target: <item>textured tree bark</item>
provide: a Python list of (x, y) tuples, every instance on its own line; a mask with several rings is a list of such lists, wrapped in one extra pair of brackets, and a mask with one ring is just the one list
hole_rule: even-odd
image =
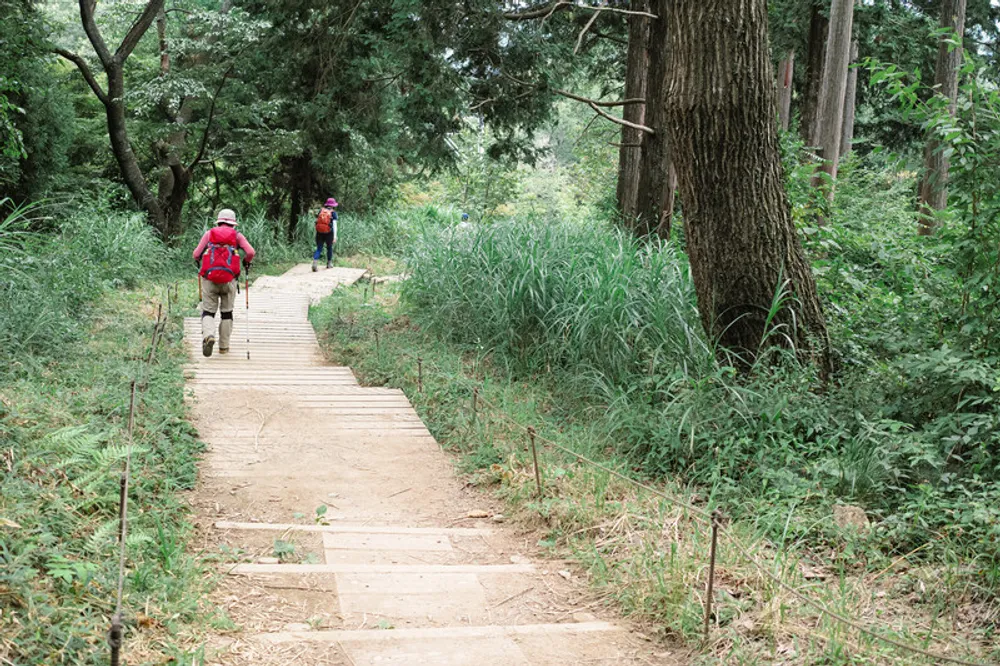
[(777, 79), (778, 99), (778, 111), (779, 125), (783, 131), (787, 131), (790, 124), (791, 103), (792, 95), (795, 50), (789, 50), (785, 58), (779, 63)]
[[(688, 253), (702, 322), (711, 339), (737, 356), (737, 365), (748, 370), (763, 347), (794, 344), (799, 355), (816, 361), (825, 374), (829, 369), (828, 341), (823, 313), (812, 274), (793, 224), (785, 188), (775, 120), (775, 94), (767, 31), (767, 0), (674, 0), (667, 15), (670, 61), (665, 111), (684, 215)], [(772, 308), (779, 289), (788, 293), (776, 315)]]
[(833, 183), (836, 179), (840, 153), (841, 137), (850, 56), (854, 0), (833, 0), (831, 7), (819, 107), (816, 122), (817, 147), (821, 162), (813, 179), (813, 185), (823, 190), (828, 198), (833, 197)]
[(825, 57), (828, 22), (822, 11), (822, 3), (817, 0), (812, 0), (806, 63), (806, 81), (800, 121), (800, 133), (803, 140), (810, 146), (817, 146), (816, 127), (816, 118), (823, 77), (823, 68)]
[(157, 199), (149, 188), (130, 143), (127, 131), (123, 70), (121, 65), (116, 62), (105, 66), (108, 83), (108, 100), (105, 105), (110, 144), (124, 182), (138, 205), (146, 212), (153, 227), (162, 234), (166, 232), (166, 219)]
[[(633, 226), (637, 213), (637, 206), (641, 159), (641, 147), (643, 140), (643, 131), (623, 125), (621, 133), (617, 187), (617, 199), (619, 211), (626, 225)], [(650, 19), (639, 16), (629, 16), (629, 36), (624, 99), (645, 99), (648, 69), (648, 58), (647, 51)], [(645, 104), (628, 104), (623, 109), (624, 120), (641, 125), (645, 124)], [(648, 11), (648, 4), (646, 0), (632, 0), (631, 9), (635, 11)]]
[(858, 43), (855, 39), (851, 44), (850, 62), (851, 66), (849, 70), (846, 89), (844, 105), (840, 148), (839, 153), (841, 157), (849, 153), (852, 149), (855, 122), (857, 87), (858, 71), (855, 66), (858, 56)]
[[(940, 26), (950, 30), (949, 34), (942, 37), (939, 45), (935, 75), (935, 85), (938, 93), (947, 97), (949, 101), (949, 113), (954, 117), (958, 90), (958, 71), (961, 65), (963, 48), (953, 48), (948, 42), (958, 36), (960, 40), (964, 36), (966, 0), (944, 0), (941, 9)], [(948, 196), (947, 185), (950, 165), (939, 141), (932, 134), (927, 141), (924, 156), (924, 170), (919, 189), (918, 234), (931, 236), (936, 226), (935, 213), (946, 207)]]
[(668, 41), (668, 21), (663, 18), (673, 11), (671, 0), (652, 0), (650, 10), (659, 17), (650, 25), (648, 79), (646, 91), (646, 124), (654, 130), (654, 134), (645, 134), (643, 142), (637, 198), (637, 216), (634, 231), (638, 237), (658, 236), (665, 239), (669, 237), (676, 185), (669, 148), (669, 134), (666, 130), (665, 100), (670, 48)]

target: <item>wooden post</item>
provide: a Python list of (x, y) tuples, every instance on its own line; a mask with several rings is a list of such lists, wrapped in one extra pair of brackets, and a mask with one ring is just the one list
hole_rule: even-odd
[(472, 417), (471, 421), (472, 425), (475, 425), (477, 418), (478, 408), (479, 388), (475, 386), (473, 390), (472, 401)]
[(528, 426), (528, 432), (533, 461), (537, 493), (540, 498), (543, 494), (543, 489), (540, 474), (540, 470), (537, 456), (536, 439), (536, 433), (535, 428)]
[(417, 361), (418, 363), (418, 392), (423, 393), (423, 382), (422, 361), (422, 357), (418, 357)]
[(711, 535), (710, 558), (705, 605), (704, 628), (704, 640), (707, 642), (709, 635), (710, 622), (714, 589), (715, 566), (716, 562), (717, 544), (718, 530), (721, 517), (721, 513), (717, 510), (712, 513), (711, 526), (712, 531)]
[(111, 622), (111, 626), (108, 637), (109, 644), (111, 652), (111, 656), (110, 660), (111, 666), (120, 666), (120, 650), (122, 642), (122, 637), (123, 633), (122, 626), (122, 621), (120, 612), (116, 612), (113, 616)]

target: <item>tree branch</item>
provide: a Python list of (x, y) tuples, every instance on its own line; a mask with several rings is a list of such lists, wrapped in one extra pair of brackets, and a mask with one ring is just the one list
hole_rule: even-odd
[(86, 62), (81, 56), (67, 50), (59, 48), (54, 48), (53, 51), (58, 55), (75, 64), (94, 93), (103, 104), (107, 104), (109, 100), (106, 93), (100, 86)]
[(607, 40), (620, 45), (627, 46), (629, 41), (620, 38), (609, 35), (600, 31), (595, 30), (591, 30), (591, 34), (592, 34), (596, 37)]
[(585, 35), (600, 16), (601, 11), (606, 3), (606, 1), (602, 3), (602, 7), (594, 12), (579, 34), (573, 53), (573, 55), (577, 55), (582, 45)]
[[(114, 57), (120, 65), (128, 58), (159, 13), (163, 8), (165, 0), (149, 0), (143, 12), (129, 30), (122, 42), (115, 53)], [(81, 0), (82, 3), (88, 0)]]
[(94, 16), (94, 11), (96, 0), (79, 0), (79, 4), (82, 24), (85, 32), (103, 66), (107, 68), (112, 60), (112, 56), (96, 24)]
[[(217, 87), (213, 96), (206, 125), (201, 140), (198, 152), (188, 168), (190, 172), (201, 160), (205, 152), (210, 131), (213, 122), (217, 99), (224, 85), (234, 70), (236, 62), (234, 58), (234, 61), (224, 74)], [(240, 53), (235, 57), (239, 58)]]
[(601, 6), (592, 6), (564, 0), (559, 0), (555, 2), (518, 12), (506, 12), (502, 14), (503, 18), (513, 21), (521, 21), (547, 18), (557, 11), (570, 8), (596, 12), (607, 11), (622, 14), (640, 16), (657, 19), (657, 15), (647, 12)]
[(636, 104), (645, 104), (646, 100), (642, 98), (635, 98), (618, 101), (602, 101), (580, 96), (564, 90), (554, 88), (553, 92), (564, 97), (585, 103), (589, 105), (594, 105), (604, 107), (615, 107)]
[(651, 135), (656, 134), (653, 129), (643, 125), (630, 122), (620, 118), (611, 115), (604, 111), (594, 103), (590, 102), (589, 105), (597, 114), (614, 123), (642, 131)]

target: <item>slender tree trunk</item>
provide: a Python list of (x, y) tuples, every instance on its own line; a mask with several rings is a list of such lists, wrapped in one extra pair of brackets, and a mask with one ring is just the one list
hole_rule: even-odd
[(826, 54), (818, 115), (816, 120), (819, 155), (822, 160), (813, 181), (813, 185), (824, 191), (827, 197), (832, 199), (838, 166), (850, 54), (853, 19), (854, 0), (833, 0), (830, 15)]
[(130, 143), (127, 131), (124, 83), (122, 66), (115, 62), (105, 68), (108, 81), (108, 89), (107, 100), (104, 104), (106, 112), (109, 138), (113, 154), (119, 167), (122, 178), (137, 204), (147, 213), (151, 224), (163, 235), (167, 230), (166, 218), (157, 198), (149, 188)]
[[(828, 339), (815, 283), (790, 214), (774, 116), (776, 104), (767, 28), (767, 0), (674, 0), (666, 14), (671, 58), (665, 110), (684, 214), (688, 251), (702, 322), (711, 339), (737, 355), (744, 370), (750, 366), (763, 346), (794, 344), (798, 352), (817, 361), (825, 373), (828, 369)], [(788, 293), (777, 313), (772, 312), (778, 290)]]
[(787, 55), (779, 64), (777, 78), (778, 100), (778, 109), (779, 125), (783, 131), (788, 131), (790, 120), (795, 51), (793, 49), (788, 51)]
[[(641, 160), (641, 146), (643, 139), (643, 132), (623, 125), (621, 135), (621, 145), (619, 155), (617, 190), (617, 199), (619, 211), (626, 225), (632, 226), (636, 217)], [(629, 16), (629, 41), (626, 68), (625, 99), (644, 99), (647, 93), (648, 59), (647, 51), (650, 19), (640, 16)], [(629, 104), (623, 108), (623, 118), (627, 121), (642, 125), (645, 121), (645, 104)], [(644, 0), (632, 0), (630, 8), (634, 11), (648, 11), (648, 2)]]
[(646, 89), (647, 104), (645, 117), (647, 126), (654, 130), (654, 134), (644, 134), (637, 199), (638, 203), (635, 232), (638, 237), (658, 236), (662, 238), (669, 238), (671, 217), (673, 212), (676, 180), (672, 175), (673, 168), (670, 156), (669, 135), (666, 129), (665, 100), (669, 51), (667, 28), (668, 21), (663, 18), (672, 11), (670, 0), (653, 0), (650, 5), (652, 12), (661, 18), (653, 21), (650, 27), (648, 79)]
[(851, 66), (848, 75), (843, 112), (843, 121), (839, 154), (843, 156), (851, 152), (854, 134), (858, 71), (853, 65), (857, 64), (859, 46), (856, 39), (851, 44), (850, 61)]
[(76, 54), (61, 48), (52, 49), (58, 54), (76, 65), (90, 88), (105, 108), (109, 141), (123, 180), (138, 205), (146, 211), (153, 226), (162, 233), (166, 228), (165, 217), (157, 199), (149, 189), (128, 138), (126, 117), (124, 77), (124, 64), (163, 8), (164, 0), (149, 0), (113, 53), (108, 46), (96, 23), (94, 12), (96, 3), (92, 0), (79, 0), (79, 5), (82, 27), (106, 75), (107, 89), (102, 88), (85, 60)]
[[(955, 115), (958, 90), (958, 74), (963, 55), (962, 47), (953, 48), (948, 42), (957, 37), (960, 45), (964, 37), (966, 0), (944, 0), (941, 9), (940, 25), (951, 32), (941, 37), (939, 45), (935, 76), (935, 85), (938, 93), (947, 97), (949, 101), (949, 114)], [(919, 235), (931, 235), (936, 225), (935, 213), (946, 208), (948, 196), (947, 186), (950, 164), (941, 144), (932, 133), (928, 138), (924, 156), (924, 170), (919, 189), (920, 208), (918, 222)]]
[(817, 146), (816, 125), (816, 118), (823, 78), (823, 67), (825, 58), (828, 21), (822, 12), (822, 3), (818, 0), (812, 0), (808, 40), (805, 79), (806, 77), (804, 96), (800, 120), (800, 135), (808, 146)]
[(301, 155), (293, 159), (291, 166), (291, 176), (290, 180), (291, 190), (291, 202), (287, 238), (290, 243), (294, 241), (300, 217), (308, 207), (312, 192), (312, 171), (311, 154), (307, 151)]

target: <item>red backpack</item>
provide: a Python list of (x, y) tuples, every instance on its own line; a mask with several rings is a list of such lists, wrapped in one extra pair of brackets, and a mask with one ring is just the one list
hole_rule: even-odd
[(332, 211), (324, 207), (320, 212), (317, 218), (315, 227), (317, 233), (329, 233), (332, 229), (331, 223), (332, 217)]
[(240, 273), (240, 256), (238, 250), (238, 237), (235, 229), (224, 224), (210, 229), (208, 246), (201, 256), (201, 266), (200, 275), (217, 284), (224, 284), (230, 282), (238, 277)]

